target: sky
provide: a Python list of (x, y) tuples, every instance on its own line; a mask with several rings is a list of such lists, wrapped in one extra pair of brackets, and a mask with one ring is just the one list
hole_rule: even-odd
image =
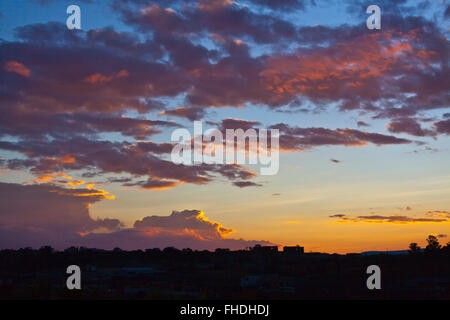
[[(50, 245), (61, 250), (70, 246), (135, 249), (174, 247), (212, 250), (222, 248), (240, 249), (255, 245), (302, 245), (306, 251), (335, 253), (406, 249), (412, 241), (424, 247), (426, 236), (433, 234), (446, 244), (450, 233), (450, 175), (449, 30), (450, 2), (441, 0), (381, 0), (377, 1), (347, 0), (250, 0), (242, 1), (220, 0), (128, 0), (93, 1), (19, 0), (0, 2), (0, 249)], [(261, 175), (258, 164), (176, 164), (169, 157), (176, 143), (170, 139), (173, 131), (184, 127), (193, 133), (195, 121), (202, 121), (205, 128), (228, 129), (279, 129), (280, 167), (276, 175)], [(66, 8), (74, 3), (81, 8), (81, 30), (68, 30)], [(366, 9), (371, 3), (381, 7), (381, 29), (368, 30)]]

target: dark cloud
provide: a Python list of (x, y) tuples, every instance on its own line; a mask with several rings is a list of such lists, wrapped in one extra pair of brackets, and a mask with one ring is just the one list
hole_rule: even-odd
[(191, 120), (191, 121), (198, 120), (202, 119), (205, 115), (206, 113), (204, 109), (199, 107), (190, 107), (192, 108), (184, 107), (179, 107), (175, 109), (161, 111), (159, 114), (162, 115), (172, 116), (184, 118)]
[(294, 0), (251, 0), (249, 1), (253, 4), (258, 5), (269, 8), (276, 11), (295, 10), (305, 10), (306, 6), (310, 3), (314, 3), (314, 1)]
[[(376, 118), (388, 118), (390, 131), (425, 137), (434, 135), (415, 120), (419, 113), (449, 106), (448, 81), (448, 41), (437, 22), (411, 13), (418, 11), (403, 1), (383, 2), (383, 10), (393, 13), (383, 16), (383, 32), (368, 32), (359, 25), (323, 26), (296, 26), (284, 15), (285, 11), (301, 10), (314, 3), (291, 0), (279, 1), (250, 1), (250, 5), (222, 0), (203, 0), (190, 3), (175, 1), (126, 0), (112, 2), (112, 7), (135, 32), (120, 32), (111, 27), (85, 31), (69, 31), (64, 24), (53, 22), (23, 26), (16, 29), (14, 40), (0, 42), (0, 77), (4, 80), (0, 89), (0, 145), (3, 150), (21, 152), (21, 158), (6, 160), (9, 169), (30, 169), (32, 173), (81, 170), (86, 177), (95, 173), (130, 174), (135, 178), (124, 183), (148, 189), (168, 188), (184, 183), (205, 184), (220, 176), (228, 178), (237, 186), (255, 176), (249, 169), (237, 166), (201, 165), (186, 166), (173, 164), (166, 159), (172, 145), (168, 143), (127, 142), (132, 139), (143, 140), (178, 125), (171, 122), (123, 115), (153, 112), (195, 120), (204, 117), (209, 107), (243, 107), (252, 104), (256, 106), (322, 112), (330, 105), (338, 105), (341, 111), (358, 110), (361, 117), (371, 114)], [(411, 143), (412, 141), (389, 135), (352, 129), (300, 128), (280, 124), (271, 127), (281, 130), (280, 144), (283, 150), (293, 151), (328, 145), (361, 146), (370, 143), (377, 145)], [(262, 125), (255, 121), (228, 118), (222, 121), (221, 129), (252, 128)], [(447, 120), (435, 123), (436, 133), (449, 134)], [(168, 99), (180, 99), (183, 107), (170, 110), (165, 104)], [(254, 54), (260, 43), (268, 46), (263, 54)], [(109, 133), (120, 133), (121, 138), (112, 140)], [(243, 185), (257, 184), (248, 180)], [(361, 120), (357, 126), (367, 126)]]
[(376, 145), (403, 144), (411, 143), (412, 141), (378, 133), (365, 132), (354, 129), (337, 129), (333, 130), (324, 128), (307, 128), (291, 127), (285, 124), (279, 124), (271, 126), (271, 128), (280, 130), (280, 148), (284, 150), (300, 150), (320, 146), (332, 145), (355, 146), (363, 146), (371, 143)]
[(152, 190), (160, 190), (169, 189), (177, 186), (181, 183), (179, 181), (171, 180), (162, 180), (149, 178), (149, 179), (145, 181), (131, 182), (127, 182), (122, 185), (127, 187), (132, 186), (137, 186), (143, 189)]
[(444, 13), (444, 15), (446, 19), (450, 18), (450, 5), (447, 5), (446, 9)]
[(343, 214), (337, 214), (329, 216), (331, 218), (343, 218), (347, 215)]
[[(315, 5), (315, 0), (247, 0), (245, 1), (234, 4), (237, 5), (242, 5), (257, 6), (270, 9), (275, 11), (294, 10), (305, 10), (310, 5)], [(123, 3), (130, 5), (147, 6), (158, 5), (162, 7), (169, 7), (178, 8), (178, 6), (186, 4), (181, 0), (116, 0), (115, 5), (117, 6)], [(196, 1), (200, 6), (212, 8), (221, 8), (225, 6), (231, 6), (234, 1), (222, 0), (199, 0), (201, 1)], [(35, 0), (38, 1), (51, 1), (49, 0)]]
[(235, 230), (223, 226), (219, 223), (207, 219), (202, 211), (196, 210), (173, 211), (170, 216), (149, 216), (136, 221), (133, 227), (127, 229), (118, 219), (92, 219), (90, 211), (90, 205), (105, 198), (104, 194), (96, 189), (67, 189), (51, 184), (27, 185), (0, 183), (0, 249), (27, 247), (39, 247), (45, 245), (50, 245), (58, 249), (62, 249), (71, 246), (83, 246), (107, 249), (118, 247), (130, 250), (152, 248), (156, 247), (163, 248), (171, 246), (179, 248), (205, 249), (212, 250), (219, 248), (241, 249), (258, 244), (271, 244), (267, 241), (249, 241), (241, 239), (225, 238)]
[[(448, 107), (448, 42), (435, 22), (414, 15), (408, 16), (405, 2), (383, 2), (383, 10), (392, 13), (383, 18), (383, 33), (368, 33), (359, 26), (342, 25), (337, 27), (305, 26), (298, 31), (289, 21), (275, 15), (268, 15), (254, 9), (262, 6), (274, 9), (303, 7), (304, 1), (258, 1), (258, 5), (249, 7), (229, 1), (207, 0), (186, 4), (179, 1), (136, 1), (114, 1), (114, 6), (127, 23), (137, 26), (145, 40), (141, 40), (135, 35), (108, 28), (77, 33), (69, 32), (61, 25), (54, 24), (26, 26), (16, 31), (23, 43), (8, 43), (7, 46), (39, 57), (47, 49), (51, 49), (55, 58), (65, 50), (56, 44), (64, 43), (74, 53), (62, 61), (80, 64), (79, 70), (93, 70), (92, 74), (72, 74), (71, 80), (95, 76), (99, 79), (112, 79), (108, 83), (97, 84), (96, 90), (109, 88), (122, 94), (108, 102), (103, 97), (104, 108), (118, 108), (125, 105), (142, 111), (156, 106), (146, 104), (136, 98), (144, 96), (149, 99), (166, 95), (175, 96), (186, 92), (186, 108), (190, 110), (201, 107), (244, 106), (249, 103), (261, 104), (276, 108), (287, 105), (310, 102), (317, 107), (323, 107), (332, 102), (339, 103), (343, 111), (357, 109), (390, 118), (411, 116), (422, 110)], [(283, 53), (281, 49), (256, 57), (249, 55), (248, 47), (253, 45), (250, 40), (274, 44), (287, 39), (302, 45), (300, 49)], [(19, 62), (34, 72), (39, 66), (34, 59), (24, 57)], [(195, 38), (209, 36), (216, 43), (215, 49), (201, 45)], [(48, 47), (36, 52), (32, 42), (44, 42)], [(349, 6), (361, 13), (361, 2), (349, 2)], [(106, 57), (100, 67), (92, 62), (99, 55)], [(73, 102), (88, 109), (90, 100)], [(129, 73), (127, 77), (115, 78), (123, 69)], [(82, 64), (73, 57), (86, 56)], [(185, 109), (168, 111), (182, 115)], [(198, 118), (198, 114), (187, 113), (191, 119)], [(162, 57), (168, 58), (167, 64), (159, 62)]]
[(257, 121), (252, 121), (240, 119), (226, 118), (228, 119), (223, 119), (221, 122), (221, 130), (225, 132), (227, 128), (228, 129), (232, 129), (234, 130), (239, 129), (246, 130), (254, 128), (257, 126), (261, 125), (261, 123)]
[(26, 138), (41, 138), (46, 136), (50, 136), (60, 138), (64, 136), (71, 137), (82, 135), (94, 135), (102, 133), (110, 133), (115, 132), (120, 133), (124, 136), (133, 137), (136, 139), (145, 139), (155, 134), (161, 133), (161, 128), (173, 128), (180, 127), (175, 123), (171, 122), (134, 118), (128, 117), (118, 114), (82, 113), (63, 113), (51, 114), (17, 110), (13, 108), (0, 109), (0, 135), (7, 135), (18, 136)]
[(234, 185), (240, 188), (252, 187), (257, 186), (255, 187), (260, 187), (263, 185), (249, 181), (235, 181), (237, 182), (233, 182), (233, 186)]
[[(48, 5), (55, 2), (60, 2), (60, 0), (28, 0), (33, 3), (33, 2), (42, 5)], [(92, 0), (78, 0), (78, 2), (85, 3), (92, 3)]]
[[(377, 4), (382, 10), (382, 14), (385, 16), (395, 16), (402, 17), (402, 16), (418, 14), (423, 13), (431, 4), (431, 0), (426, 0), (418, 2), (417, 1), (401, 0), (380, 0), (373, 4)], [(347, 6), (347, 11), (355, 15), (355, 17), (360, 17), (365, 18), (366, 16), (360, 14), (365, 11), (369, 4), (363, 0), (345, 0), (344, 2)]]
[[(0, 149), (19, 152), (27, 156), (28, 160), (16, 159), (6, 161), (6, 165), (13, 170), (20, 170), (29, 169), (36, 174), (58, 172), (72, 170), (85, 170), (96, 171), (97, 175), (106, 173), (119, 174), (127, 173), (137, 177), (149, 177), (149, 184), (141, 183), (135, 184), (148, 189), (155, 189), (159, 186), (165, 188), (183, 183), (204, 184), (211, 182), (216, 175), (220, 175), (232, 181), (237, 180), (247, 180), (257, 176), (251, 170), (236, 164), (226, 164), (222, 165), (210, 164), (187, 165), (177, 164), (159, 157), (160, 154), (170, 151), (171, 145), (166, 143), (158, 144), (151, 142), (139, 142), (135, 143), (100, 141), (80, 137), (76, 138), (53, 140), (50, 145), (47, 141), (31, 140), (25, 142), (16, 142), (0, 141)], [(66, 161), (67, 157), (72, 161)]]
[[(105, 192), (97, 189), (67, 189), (53, 185), (24, 185), (8, 183), (0, 183), (0, 222), (1, 234), (11, 231), (12, 239), (3, 238), (1, 242), (4, 248), (14, 243), (20, 246), (45, 244), (45, 241), (53, 242), (64, 239), (71, 240), (82, 234), (96, 230), (116, 231), (124, 225), (117, 219), (95, 219), (90, 216), (89, 209), (90, 205), (106, 198)], [(33, 239), (39, 233), (41, 238), (39, 243), (26, 241)], [(20, 237), (13, 233), (20, 229)]]
[[(279, 148), (283, 151), (296, 151), (309, 149), (317, 147), (338, 145), (349, 147), (356, 147), (365, 146), (370, 143), (379, 146), (385, 145), (408, 144), (413, 143), (413, 141), (393, 136), (347, 128), (343, 129), (311, 128), (303, 128), (290, 126), (283, 123), (280, 123), (275, 125), (269, 126), (269, 129), (279, 129)], [(226, 129), (241, 129), (245, 131), (250, 129), (254, 129), (254, 134), (258, 134), (259, 127), (262, 123), (247, 120), (227, 118), (222, 120), (219, 129), (226, 138)], [(249, 139), (245, 139), (245, 148), (249, 149)], [(337, 163), (342, 161), (330, 158), (330, 161)], [(269, 138), (268, 148), (270, 148), (271, 143)], [(226, 142), (224, 138), (224, 146)]]
[(271, 242), (263, 240), (251, 240), (227, 238), (213, 239), (205, 239), (200, 237), (195, 233), (187, 231), (181, 233), (164, 229), (141, 230), (134, 228), (120, 230), (119, 232), (98, 234), (91, 233), (83, 237), (77, 244), (87, 247), (96, 247), (110, 250), (116, 247), (126, 250), (131, 250), (151, 248), (159, 248), (174, 247), (179, 249), (188, 248), (196, 250), (208, 250), (213, 251), (218, 248), (228, 248), (232, 250), (239, 250), (259, 244), (264, 245), (272, 245)]
[(366, 127), (371, 126), (364, 121), (361, 120), (357, 122), (357, 126), (360, 127)]
[[(448, 51), (445, 38), (439, 35), (439, 31), (427, 22), (417, 18), (395, 20), (395, 28), (385, 30), (381, 33), (362, 34), (345, 32), (338, 27), (335, 32), (343, 31), (344, 38), (340, 41), (333, 40), (329, 46), (321, 47), (303, 48), (296, 53), (270, 57), (260, 73), (266, 90), (271, 90), (278, 99), (273, 105), (290, 102), (298, 96), (314, 101), (316, 104), (323, 105), (330, 101), (340, 102), (342, 110), (359, 109), (368, 112), (372, 112), (384, 117), (395, 117), (401, 115), (415, 114), (420, 110), (448, 107), (449, 98), (445, 83), (448, 83), (448, 71), (445, 66), (448, 58)], [(324, 32), (324, 41), (329, 41)], [(310, 32), (317, 32), (313, 26)]]
[(361, 221), (374, 222), (381, 222), (398, 223), (419, 222), (446, 222), (449, 220), (445, 219), (441, 219), (423, 218), (416, 218), (405, 216), (398, 215), (386, 216), (372, 215), (370, 216), (359, 216), (357, 219)]
[[(57, 23), (49, 23), (25, 26), (18, 29), (17, 34), (22, 41), (10, 42), (1, 42), (0, 47), (1, 54), (0, 62), (2, 78), (6, 79), (6, 92), (13, 92), (2, 99), (3, 104), (11, 108), (19, 106), (24, 110), (45, 112), (49, 113), (82, 111), (109, 112), (131, 109), (144, 112), (154, 109), (162, 109), (162, 104), (152, 99), (161, 96), (174, 96), (188, 89), (182, 73), (164, 64), (150, 61), (143, 56), (117, 50), (118, 45), (111, 46), (96, 38), (88, 38), (84, 32), (76, 33), (68, 31), (65, 25)], [(15, 61), (31, 71), (29, 77), (21, 77), (4, 69), (8, 61)], [(122, 47), (129, 49), (126, 40)], [(122, 34), (122, 38), (127, 38), (128, 34)]]
[(420, 223), (424, 222), (437, 223), (444, 223), (450, 221), (445, 218), (419, 218), (401, 215), (395, 215), (385, 216), (377, 215), (359, 216), (355, 218), (350, 218), (345, 215), (339, 214), (337, 215), (330, 216), (330, 218), (338, 218), (344, 222), (357, 222), (380, 223), (398, 223), (402, 224), (409, 223)]
[(411, 135), (421, 137), (430, 136), (434, 136), (437, 134), (433, 130), (423, 129), (420, 123), (416, 119), (410, 118), (401, 118), (393, 121), (387, 124), (387, 128), (390, 132), (395, 133), (406, 133)]
[(446, 120), (439, 121), (436, 123), (435, 124), (437, 132), (443, 134), (450, 135), (450, 119)]
[[(152, 31), (163, 36), (176, 35), (181, 35), (185, 36), (194, 33), (213, 33), (222, 37), (247, 38), (259, 43), (271, 43), (295, 38), (297, 30), (293, 24), (274, 15), (266, 14), (253, 11), (248, 7), (236, 2), (221, 0), (200, 0), (191, 4), (179, 6), (173, 10), (171, 6), (176, 2), (166, 3), (155, 2), (154, 4), (135, 2), (131, 7), (118, 1), (113, 5), (116, 10), (120, 11), (126, 23), (136, 26), (139, 31), (144, 32)], [(280, 9), (282, 4), (276, 4), (271, 1), (257, 2), (263, 6)], [(283, 1), (285, 6), (294, 4)]]

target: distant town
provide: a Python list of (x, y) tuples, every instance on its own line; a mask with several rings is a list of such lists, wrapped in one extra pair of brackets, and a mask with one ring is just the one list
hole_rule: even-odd
[[(423, 249), (413, 243), (408, 250), (394, 253), (376, 252), (365, 254), (347, 254), (305, 253), (303, 246), (287, 246), (280, 250), (275, 246), (256, 246), (242, 250), (217, 249), (213, 252), (173, 248), (126, 251), (120, 249), (106, 250), (72, 247), (62, 251), (57, 251), (48, 246), (37, 249), (25, 248), (17, 250), (0, 250), (0, 299), (7, 299), (292, 299), (450, 299), (450, 245), (441, 246), (435, 237), (427, 238), (429, 245)], [(366, 268), (370, 265), (378, 265), (381, 270), (382, 290), (368, 290), (366, 286)], [(66, 286), (66, 268), (70, 265), (78, 265), (81, 270), (81, 290), (68, 290)]]

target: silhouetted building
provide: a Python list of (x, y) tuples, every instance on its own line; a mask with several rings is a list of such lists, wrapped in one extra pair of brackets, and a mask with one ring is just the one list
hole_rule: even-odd
[(265, 254), (270, 253), (277, 253), (278, 251), (278, 247), (276, 246), (262, 246), (258, 244), (252, 248), (253, 253), (254, 252), (257, 253), (261, 253)]
[(299, 254), (303, 254), (304, 252), (304, 247), (298, 246), (299, 245), (295, 246), (284, 246), (283, 251), (286, 254), (294, 255)]

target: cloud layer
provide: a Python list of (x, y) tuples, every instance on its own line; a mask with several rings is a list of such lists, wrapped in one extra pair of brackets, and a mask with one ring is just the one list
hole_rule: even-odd
[(391, 215), (387, 216), (377, 215), (371, 214), (373, 215), (358, 216), (353, 218), (348, 216), (344, 214), (336, 214), (329, 217), (332, 218), (338, 218), (338, 222), (356, 222), (379, 223), (394, 223), (398, 224), (417, 223), (444, 223), (449, 222), (448, 216), (443, 218), (421, 217), (417, 217), (401, 215)]
[(213, 221), (207, 219), (202, 211), (196, 210), (173, 211), (170, 216), (148, 216), (136, 221), (132, 227), (125, 227), (121, 221), (115, 218), (95, 219), (91, 217), (90, 212), (91, 205), (108, 197), (105, 193), (93, 188), (66, 188), (54, 183), (25, 185), (6, 183), (0, 183), (0, 249), (27, 247), (39, 247), (47, 244), (59, 249), (75, 245), (109, 249), (116, 247), (127, 249), (165, 248), (171, 246), (179, 248), (205, 249), (212, 250), (219, 248), (241, 249), (259, 243), (267, 245), (268, 241), (249, 241), (241, 239), (226, 238), (233, 230)]
[[(240, 166), (179, 166), (167, 160), (171, 144), (148, 141), (153, 137), (181, 126), (175, 122), (148, 118), (150, 112), (169, 118), (196, 120), (208, 117), (210, 108), (255, 106), (277, 110), (286, 109), (322, 112), (337, 106), (342, 112), (357, 111), (366, 118), (387, 119), (388, 134), (348, 128), (296, 127), (281, 123), (268, 125), (281, 131), (280, 146), (283, 151), (295, 151), (331, 145), (350, 146), (406, 144), (414, 141), (390, 134), (405, 134), (423, 138), (449, 134), (449, 118), (427, 120), (421, 115), (431, 110), (443, 110), (449, 107), (448, 41), (439, 20), (431, 20), (416, 14), (431, 8), (430, 4), (418, 6), (407, 1), (383, 2), (383, 32), (369, 32), (358, 24), (333, 26), (317, 25), (299, 25), (286, 11), (306, 12), (315, 5), (315, 1), (257, 1), (199, 0), (189, 3), (178, 0), (129, 0), (107, 2), (119, 19), (135, 32), (123, 31), (110, 27), (70, 32), (63, 23), (52, 22), (24, 25), (15, 29), (13, 40), (0, 42), (0, 77), (5, 80), (0, 92), (0, 146), (2, 150), (19, 152), (22, 156), (5, 161), (4, 169), (29, 170), (33, 173), (78, 170), (91, 177), (104, 174), (133, 175), (126, 184), (151, 190), (172, 188), (185, 183), (206, 184), (221, 176), (237, 187), (259, 186), (250, 170)], [(247, 128), (261, 126), (258, 122), (242, 119), (223, 119), (222, 129), (234, 127)], [(348, 0), (343, 3), (352, 15), (356, 7), (364, 7), (362, 3)], [(67, 156), (75, 160), (71, 163), (59, 161)], [(365, 121), (358, 121), (358, 127), (370, 126)], [(182, 102), (178, 107), (168, 101)], [(51, 1), (37, 1), (45, 5)], [(115, 181), (126, 179), (121, 175)]]

